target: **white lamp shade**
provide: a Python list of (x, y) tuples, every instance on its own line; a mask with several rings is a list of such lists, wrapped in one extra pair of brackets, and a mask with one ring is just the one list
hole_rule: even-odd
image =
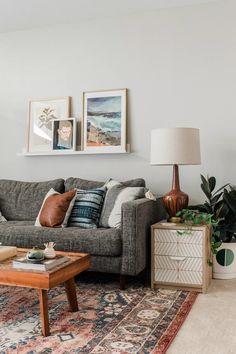
[(158, 129), (152, 130), (151, 135), (151, 164), (154, 165), (197, 165), (201, 163), (200, 150), (200, 146), (199, 129), (195, 128), (169, 128), (165, 129)]

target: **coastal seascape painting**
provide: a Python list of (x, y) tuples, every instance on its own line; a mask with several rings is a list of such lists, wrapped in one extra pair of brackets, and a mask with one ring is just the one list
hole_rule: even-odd
[(114, 90), (94, 92), (88, 92), (84, 93), (84, 147), (84, 151), (103, 152), (126, 152), (126, 89), (121, 90)]

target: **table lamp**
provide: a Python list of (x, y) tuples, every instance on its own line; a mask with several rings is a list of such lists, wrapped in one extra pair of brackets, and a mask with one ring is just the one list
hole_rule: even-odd
[(172, 190), (164, 195), (163, 199), (165, 207), (170, 217), (175, 217), (177, 212), (187, 207), (188, 205), (188, 195), (181, 191), (179, 180), (179, 170), (178, 165), (197, 165), (201, 163), (200, 148), (199, 129), (193, 128), (166, 128), (164, 129), (156, 129), (151, 131), (151, 165), (173, 165), (173, 173)]

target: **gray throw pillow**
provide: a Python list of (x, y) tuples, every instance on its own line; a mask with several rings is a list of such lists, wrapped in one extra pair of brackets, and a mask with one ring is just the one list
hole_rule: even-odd
[(105, 199), (101, 215), (99, 226), (104, 227), (119, 228), (121, 225), (121, 212), (122, 204), (126, 202), (145, 197), (146, 188), (142, 187), (126, 187), (122, 184), (118, 183), (109, 188), (108, 189)]

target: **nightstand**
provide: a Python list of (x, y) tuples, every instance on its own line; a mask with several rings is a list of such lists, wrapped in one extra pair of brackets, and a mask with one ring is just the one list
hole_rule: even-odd
[(152, 225), (151, 255), (152, 259), (151, 285), (153, 289), (159, 287), (166, 288), (175, 288), (187, 290), (191, 290), (206, 293), (212, 277), (212, 267), (208, 265), (208, 261), (211, 257), (210, 244), (211, 229), (207, 226), (195, 226), (188, 230), (185, 225), (165, 222), (162, 222)]

